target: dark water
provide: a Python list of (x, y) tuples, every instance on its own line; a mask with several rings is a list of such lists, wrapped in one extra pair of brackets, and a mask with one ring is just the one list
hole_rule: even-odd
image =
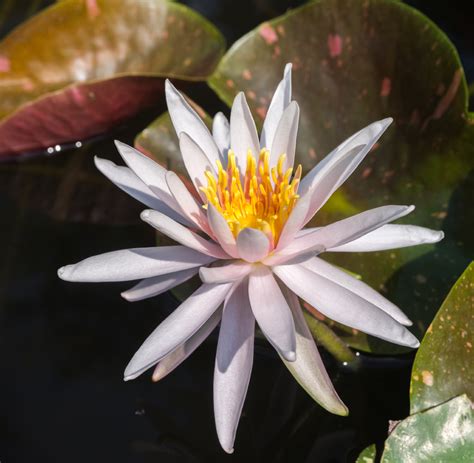
[[(128, 284), (69, 284), (55, 277), (58, 266), (109, 250), (154, 244), (154, 233), (137, 218), (141, 207), (117, 189), (103, 181), (93, 168), (93, 153), (119, 161), (112, 144), (113, 136), (131, 144), (134, 135), (161, 111), (162, 107), (124, 126), (109, 137), (55, 157), (38, 159), (21, 165), (0, 164), (1, 255), (0, 260), (0, 350), (1, 354), (0, 401), (0, 459), (1, 463), (152, 462), (351, 462), (363, 447), (373, 442), (382, 443), (387, 433), (388, 421), (404, 418), (408, 412), (408, 389), (412, 356), (388, 357), (361, 356), (357, 365), (344, 367), (323, 352), (331, 378), (352, 413), (348, 418), (334, 417), (320, 408), (299, 387), (267, 344), (258, 340), (252, 378), (239, 429), (235, 455), (227, 456), (219, 447), (214, 428), (212, 406), (212, 378), (216, 341), (215, 334), (171, 375), (155, 385), (147, 375), (126, 384), (122, 380), (123, 369), (146, 336), (178, 303), (171, 294), (133, 304), (123, 301), (119, 294)], [(260, 0), (239, 2), (197, 0), (186, 2), (220, 26), (229, 43), (264, 20), (302, 2)], [(464, 11), (447, 8), (445, 2), (411, 1), (444, 28), (459, 48), (470, 81), (474, 74), (472, 29)], [(0, 24), (3, 33), (24, 17), (26, 2), (10, 2), (6, 22)], [(212, 113), (223, 106), (205, 85), (198, 85), (192, 90)], [(48, 4), (36, 1), (35, 8)]]

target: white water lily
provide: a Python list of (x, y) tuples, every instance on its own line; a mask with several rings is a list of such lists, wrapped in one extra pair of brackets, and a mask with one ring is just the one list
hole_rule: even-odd
[(411, 212), (415, 207), (400, 205), (382, 206), (319, 228), (302, 229), (358, 166), (392, 121), (387, 119), (373, 123), (349, 138), (328, 155), (301, 180), (301, 166), (293, 170), (299, 115), (298, 103), (291, 101), (291, 64), (287, 66), (271, 102), (260, 139), (243, 92), (236, 95), (229, 122), (221, 112), (214, 119), (212, 135), (199, 117), (170, 82), (166, 82), (166, 97), (171, 118), (178, 135), (182, 157), (193, 186), (187, 187), (180, 178), (129, 146), (116, 142), (117, 148), (128, 167), (118, 166), (107, 160), (96, 158), (97, 168), (120, 188), (149, 207), (141, 216), (143, 220), (180, 244), (175, 246), (137, 248), (105, 253), (59, 269), (59, 276), (66, 281), (94, 282), (142, 280), (122, 295), (126, 300), (135, 301), (159, 295), (198, 274), (204, 283), (153, 331), (133, 357), (125, 371), (125, 380), (133, 379), (153, 366), (153, 380), (162, 379), (192, 353), (220, 322), (214, 378), (214, 404), (217, 433), (224, 451), (231, 452), (252, 369), (255, 320), (293, 375), (311, 397), (332, 413), (346, 415), (347, 408), (335, 392), (304, 318), (299, 297), (333, 320), (393, 343), (416, 348), (420, 342), (405, 328), (412, 324), (400, 309), (367, 285), (318, 257), (323, 252), (378, 251), (440, 241), (444, 233), (416, 226), (388, 224)]

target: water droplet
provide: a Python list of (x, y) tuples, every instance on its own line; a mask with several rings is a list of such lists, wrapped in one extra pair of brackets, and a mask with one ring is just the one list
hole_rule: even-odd
[(357, 357), (360, 356), (360, 352), (356, 352), (355, 354)]
[(59, 145), (55, 145), (54, 150), (57, 152), (61, 151), (61, 146)]
[(143, 409), (139, 409), (135, 411), (135, 415), (140, 416), (146, 415), (145, 414), (145, 410)]
[(341, 364), (343, 364), (343, 366), (347, 366), (348, 364), (349, 363), (345, 361)]
[(78, 148), (82, 147), (82, 143), (81, 141), (77, 141), (75, 144), (75, 147)]
[(47, 149), (47, 153), (50, 154), (54, 153), (54, 148), (52, 147), (48, 147)]

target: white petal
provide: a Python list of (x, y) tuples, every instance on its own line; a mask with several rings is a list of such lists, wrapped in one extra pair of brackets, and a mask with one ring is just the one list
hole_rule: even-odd
[(339, 188), (358, 166), (383, 133), (388, 127), (392, 121), (391, 117), (383, 120), (373, 123), (350, 137), (329, 154), (302, 179), (299, 188), (299, 193), (302, 198), (306, 194), (310, 194), (312, 198), (311, 204), (306, 221), (307, 223), (327, 200), (335, 190)]
[(214, 410), (217, 433), (222, 448), (228, 453), (232, 453), (237, 428), (249, 384), (253, 361), (255, 319), (252, 313), (248, 297), (248, 282), (244, 281), (238, 285), (231, 295), (227, 296), (224, 308), (219, 335), (214, 375)]
[(203, 121), (171, 83), (168, 79), (165, 83), (166, 98), (168, 109), (173, 125), (178, 136), (183, 132), (187, 133), (200, 147), (208, 159), (211, 165), (215, 165), (215, 161), (219, 158), (219, 151), (208, 129)]
[(385, 312), (400, 323), (410, 327), (413, 324), (399, 308), (384, 297), (379, 293), (363, 282), (353, 277), (346, 272), (341, 270), (319, 258), (313, 258), (301, 264), (301, 265), (319, 275), (334, 282), (373, 304)]
[(190, 269), (144, 279), (128, 290), (121, 293), (121, 296), (129, 302), (133, 302), (153, 297), (163, 293), (183, 283), (191, 278), (198, 273), (200, 267), (196, 267)]
[(248, 150), (251, 150), (253, 156), (258, 157), (260, 150), (256, 126), (243, 92), (240, 92), (235, 98), (231, 109), (230, 126), (230, 146), (236, 157), (236, 161), (242, 175), (245, 174)]
[(286, 160), (284, 164), (284, 170), (293, 167), (295, 156), (296, 144), (298, 129), (300, 111), (297, 103), (293, 100), (287, 107), (283, 113), (277, 128), (271, 148), (270, 166), (276, 165), (281, 154), (286, 154)]
[(251, 228), (245, 228), (239, 232), (236, 242), (239, 257), (250, 263), (259, 261), (266, 257), (270, 249), (270, 243), (266, 235), (262, 231)]
[(234, 261), (232, 262), (227, 262), (222, 265), (218, 265), (211, 267), (201, 267), (199, 270), (199, 274), (202, 282), (210, 284), (215, 283), (226, 283), (240, 280), (249, 274), (252, 268), (252, 265), (241, 261)]
[(174, 221), (165, 215), (153, 210), (146, 210), (141, 213), (141, 218), (156, 229), (172, 239), (185, 246), (207, 255), (220, 259), (227, 259), (230, 257), (216, 243), (206, 240), (182, 225)]
[(207, 217), (202, 207), (193, 196), (179, 177), (173, 172), (169, 171), (166, 175), (166, 181), (170, 190), (170, 191), (177, 203), (183, 216), (190, 222), (196, 225), (196, 227), (202, 230), (209, 235), (212, 236), (208, 223)]
[(215, 116), (213, 120), (212, 133), (215, 141), (218, 147), (221, 154), (220, 160), (224, 164), (227, 158), (227, 151), (230, 146), (230, 127), (229, 122), (223, 113), (219, 111)]
[[(174, 210), (173, 205), (168, 205), (171, 203), (166, 203), (155, 194), (130, 168), (122, 166), (118, 166), (111, 161), (95, 157), (94, 162), (99, 171), (117, 186), (138, 201), (153, 209), (158, 210), (168, 215), (174, 219), (182, 223), (188, 223), (183, 216)], [(156, 192), (159, 193), (161, 189)]]
[(294, 239), (286, 248), (282, 250), (282, 254), (289, 256), (294, 256), (303, 253), (307, 253), (313, 249), (319, 249), (322, 245), (326, 250), (346, 243), (354, 240), (388, 223), (406, 215), (413, 211), (414, 206), (382, 206), (355, 215), (320, 228)]
[(207, 208), (207, 216), (209, 225), (213, 234), (216, 238), (219, 243), (226, 253), (235, 258), (238, 258), (238, 254), (236, 242), (234, 237), (225, 219), (220, 213), (212, 204), (208, 203)]
[(249, 297), (253, 313), (262, 331), (274, 348), (288, 361), (294, 361), (296, 357), (295, 350), (296, 346), (294, 321), (287, 303), (283, 295), (270, 270), (262, 264), (254, 268), (249, 278)]
[(226, 296), (232, 284), (224, 284), (220, 285), (203, 285), (199, 288), (187, 299), (152, 332), (132, 358), (125, 371), (124, 380), (132, 380), (151, 367), (186, 341), (201, 328), (217, 309)]
[(419, 342), (405, 327), (374, 305), (333, 282), (312, 272), (300, 265), (278, 266), (273, 268), (274, 272), (283, 282), (291, 290), (326, 316), (333, 320), (366, 333), (397, 344), (414, 348), (419, 346)]
[(154, 370), (152, 377), (153, 381), (157, 382), (173, 371), (178, 366), (195, 351), (217, 326), (221, 318), (222, 312), (218, 309), (212, 315), (192, 336), (174, 350), (159, 361)]
[(427, 228), (411, 225), (407, 225), (387, 224), (354, 240), (339, 246), (333, 247), (327, 250), (333, 252), (363, 252), (388, 250), (423, 244), (434, 243), (441, 241), (444, 237), (443, 231), (432, 230)]
[(66, 266), (59, 269), (58, 274), (60, 278), (67, 281), (86, 282), (100, 282), (127, 281), (152, 277), (200, 266), (211, 262), (215, 259), (183, 246), (168, 246), (162, 247), (135, 248), (110, 252), (88, 258), (76, 264)]
[(216, 172), (214, 166), (211, 164), (202, 150), (198, 145), (187, 133), (183, 132), (179, 138), (179, 142), (182, 158), (190, 178), (194, 185), (203, 202), (207, 201), (205, 194), (201, 191), (200, 187), (204, 187), (208, 184), (205, 174), (206, 170), (210, 172), (216, 177)]
[(291, 76), (292, 64), (288, 63), (285, 67), (283, 80), (278, 85), (271, 102), (262, 128), (260, 144), (262, 148), (269, 148), (272, 146), (277, 127), (285, 109), (290, 104), (292, 91), (291, 86)]
[(296, 333), (296, 360), (293, 362), (288, 362), (282, 358), (285, 365), (299, 383), (312, 398), (327, 410), (335, 414), (343, 416), (348, 415), (348, 410), (337, 394), (329, 377), (310, 331), (304, 318), (298, 299), (295, 294), (284, 287), (283, 292), (292, 312), (295, 323)]

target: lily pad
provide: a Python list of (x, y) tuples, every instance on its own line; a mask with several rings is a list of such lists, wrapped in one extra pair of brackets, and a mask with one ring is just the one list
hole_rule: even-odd
[[(318, 214), (312, 225), (321, 225), (364, 210), (386, 204), (416, 204), (417, 210), (403, 222), (444, 230), (447, 236), (442, 243), (383, 252), (354, 254), (344, 253), (327, 255), (329, 260), (362, 276), (365, 281), (401, 307), (414, 322), (413, 331), (419, 338), (424, 333), (446, 294), (470, 260), (470, 234), (474, 224), (472, 215), (463, 212), (470, 203), (474, 162), (474, 138), (473, 121), (467, 110), (468, 92), (461, 63), (454, 47), (440, 29), (416, 10), (396, 0), (322, 0), (311, 2), (276, 19), (262, 24), (234, 44), (225, 55), (209, 80), (210, 85), (229, 106), (237, 92), (245, 91), (255, 117), (261, 122), (286, 62), (293, 62), (293, 95), (302, 108), (296, 158), (307, 171), (348, 136), (375, 120), (391, 116), (396, 120), (361, 166)], [(345, 340), (358, 349), (381, 353), (394, 353), (406, 350), (351, 330), (346, 331), (336, 326)]]
[(376, 453), (376, 448), (375, 444), (372, 444), (364, 449), (359, 455), (355, 463), (375, 463)]
[(195, 12), (180, 4), (163, 0), (64, 0), (46, 9), (17, 28), (0, 43), (0, 84), (2, 88), (2, 99), (0, 103), (0, 159), (20, 153), (36, 151), (58, 144), (72, 142), (99, 134), (138, 112), (142, 108), (156, 105), (162, 98), (164, 76), (184, 80), (203, 80), (212, 72), (224, 49), (224, 41), (217, 29)]
[(474, 373), (473, 369), (474, 343), (474, 264), (472, 262), (453, 287), (427, 331), (416, 357), (412, 371), (410, 401), (411, 399), (411, 414), (433, 406), (465, 392), (473, 399), (474, 395)]
[(410, 416), (398, 424), (387, 440), (382, 458), (382, 463), (431, 463), (435, 462), (450, 463), (471, 463), (474, 459), (474, 427), (473, 404), (466, 395), (462, 395), (430, 409)]

